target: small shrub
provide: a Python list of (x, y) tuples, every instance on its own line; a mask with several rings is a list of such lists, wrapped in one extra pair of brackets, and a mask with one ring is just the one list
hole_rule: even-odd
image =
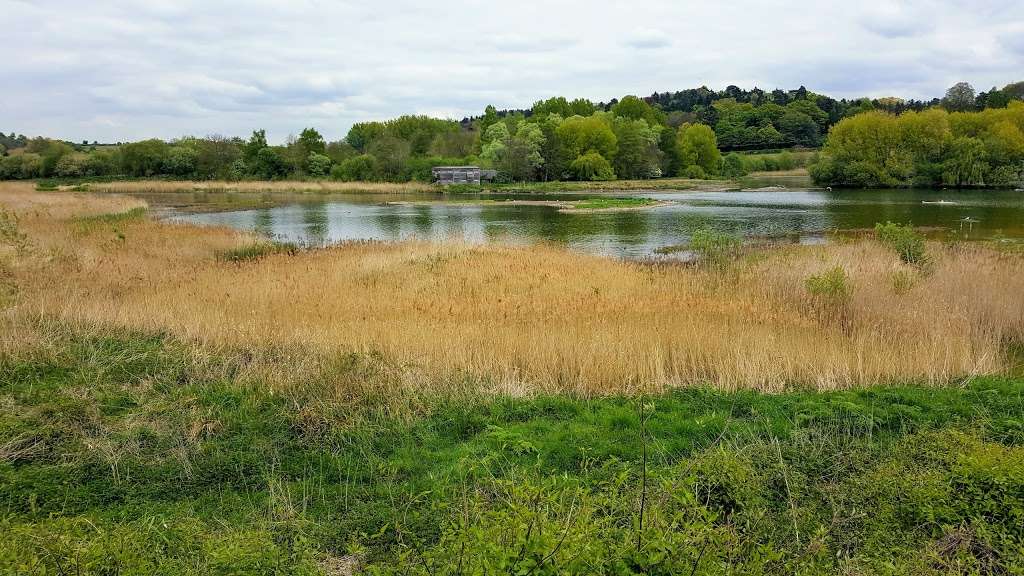
[(835, 303), (845, 302), (851, 296), (852, 288), (849, 283), (849, 278), (844, 269), (840, 266), (836, 266), (821, 274), (809, 276), (805, 283), (807, 290), (814, 296)]
[(730, 234), (713, 230), (708, 228), (701, 228), (694, 232), (690, 238), (689, 247), (698, 256), (700, 263), (715, 267), (722, 267), (738, 256), (742, 243), (740, 238)]
[(875, 227), (876, 238), (883, 244), (894, 250), (905, 263), (918, 266), (925, 266), (930, 261), (926, 252), (925, 240), (923, 236), (915, 231), (911, 225), (903, 225), (890, 222), (884, 224), (878, 223)]
[(222, 261), (238, 263), (258, 260), (266, 256), (276, 254), (282, 254), (295, 255), (298, 251), (298, 247), (295, 243), (275, 242), (257, 242), (254, 243), (222, 251), (217, 253), (217, 258)]

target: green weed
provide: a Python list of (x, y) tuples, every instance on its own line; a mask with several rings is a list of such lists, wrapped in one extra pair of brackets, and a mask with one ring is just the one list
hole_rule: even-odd
[(243, 246), (223, 251), (217, 253), (217, 258), (222, 261), (238, 263), (258, 260), (267, 256), (275, 254), (283, 254), (294, 255), (298, 253), (298, 247), (295, 243), (275, 242), (266, 241), (248, 244)]
[(833, 304), (843, 303), (849, 299), (852, 292), (848, 276), (842, 266), (836, 266), (821, 274), (811, 276), (806, 279), (805, 286), (810, 294), (827, 302)]
[(887, 221), (885, 224), (879, 223), (875, 225), (875, 235), (879, 241), (896, 252), (904, 263), (922, 267), (930, 263), (930, 259), (926, 251), (925, 240), (923, 236), (915, 231), (911, 225), (902, 225)]

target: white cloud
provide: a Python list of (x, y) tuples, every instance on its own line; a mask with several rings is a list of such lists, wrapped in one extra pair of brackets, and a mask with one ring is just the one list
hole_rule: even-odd
[(872, 3), (738, 0), (728, 3), (527, 0), (512, 4), (484, 4), (471, 0), (444, 0), (430, 4), (408, 0), (382, 0), (372, 3), (343, 0), (162, 0), (156, 1), (0, 0), (7, 49), (0, 63), (0, 130), (49, 135), (75, 140), (118, 140), (214, 133), (246, 136), (253, 128), (265, 128), (275, 141), (312, 124), (330, 138), (342, 138), (353, 122), (412, 113), (439, 114), (456, 118), (480, 113), (486, 104), (521, 108), (554, 94), (598, 100), (706, 85), (719, 89), (730, 84), (764, 89), (806, 87), (836, 96), (893, 95), (918, 98), (940, 96), (951, 83), (965, 79), (981, 89), (1024, 78), (1024, 3), (1014, 0), (881, 0)]
[(626, 45), (638, 49), (650, 49), (663, 48), (671, 45), (671, 40), (670, 36), (661, 30), (649, 28), (639, 28), (626, 41)]
[(934, 11), (930, 5), (917, 6), (914, 2), (898, 1), (879, 1), (867, 4), (861, 22), (866, 29), (881, 36), (890, 38), (911, 37), (917, 36), (925, 33), (932, 29), (932, 18)]

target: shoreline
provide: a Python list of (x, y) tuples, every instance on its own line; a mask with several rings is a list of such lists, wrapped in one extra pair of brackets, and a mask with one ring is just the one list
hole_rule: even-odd
[(423, 206), (446, 205), (477, 206), (535, 206), (556, 208), (558, 212), (567, 213), (595, 213), (618, 212), (644, 210), (667, 206), (675, 203), (664, 200), (653, 200), (649, 203), (638, 205), (630, 205), (593, 208), (583, 208), (575, 206), (572, 202), (585, 202), (585, 200), (576, 201), (554, 200), (528, 200), (510, 199), (500, 200), (480, 199), (476, 200), (468, 199), (461, 200), (390, 201), (383, 203), (388, 206)]

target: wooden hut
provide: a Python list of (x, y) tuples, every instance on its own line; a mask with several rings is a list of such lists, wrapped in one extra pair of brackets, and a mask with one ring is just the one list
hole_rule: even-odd
[(460, 184), (480, 184), (481, 180), (481, 168), (477, 166), (440, 166), (432, 168), (432, 176), (435, 183), (443, 185)]

